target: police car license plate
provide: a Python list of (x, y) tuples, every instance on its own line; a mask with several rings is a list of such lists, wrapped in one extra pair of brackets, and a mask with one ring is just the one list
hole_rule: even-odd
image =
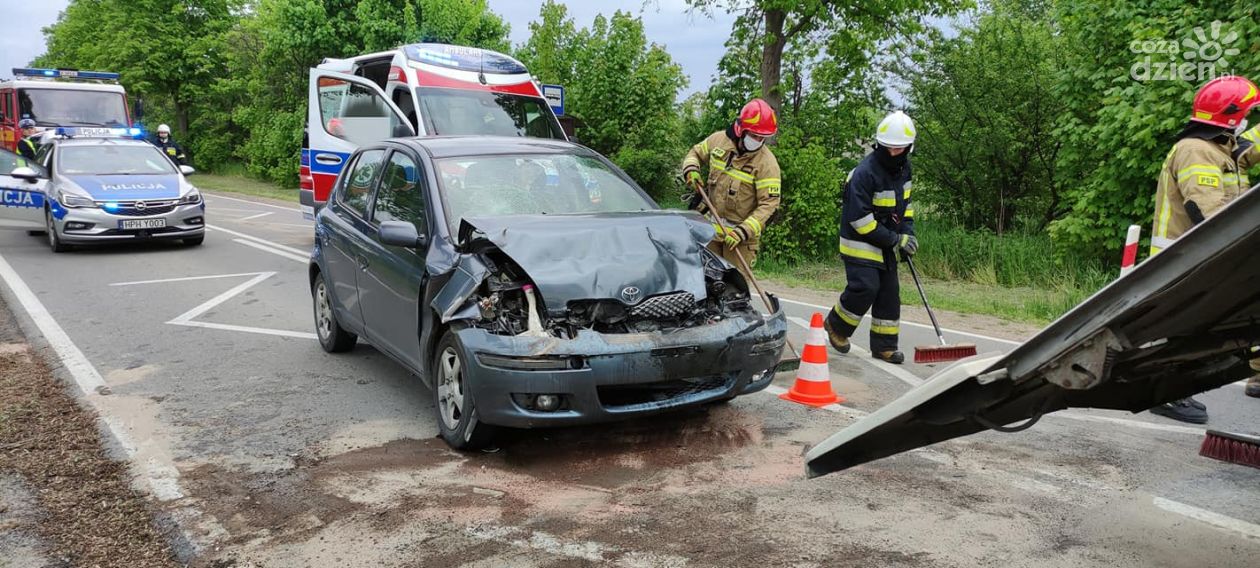
[(166, 227), (166, 220), (161, 218), (155, 219), (147, 219), (119, 220), (119, 229), (149, 229), (162, 228)]

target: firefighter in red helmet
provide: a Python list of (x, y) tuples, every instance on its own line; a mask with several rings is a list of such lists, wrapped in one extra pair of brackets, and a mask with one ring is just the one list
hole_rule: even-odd
[[(751, 268), (758, 253), (760, 238), (770, 218), (779, 206), (781, 189), (780, 170), (776, 159), (766, 144), (766, 140), (777, 133), (777, 117), (772, 107), (762, 99), (754, 99), (745, 105), (737, 118), (730, 127), (712, 134), (689, 150), (682, 164), (682, 175), (687, 184), (698, 191), (705, 191), (712, 202), (720, 225), (715, 225), (718, 234), (708, 248), (743, 270), (735, 256), (738, 250)], [(692, 201), (695, 207), (704, 208), (696, 199)], [(707, 176), (702, 170), (707, 166)]]
[[(1246, 170), (1260, 162), (1260, 127), (1248, 129), (1247, 114), (1260, 103), (1260, 93), (1254, 83), (1240, 76), (1223, 76), (1212, 80), (1201, 88), (1193, 101), (1192, 114), (1162, 166), (1156, 192), (1151, 248), (1151, 255), (1157, 254), (1194, 226), (1215, 214), (1251, 187)], [(1208, 419), (1206, 407), (1191, 397), (1152, 408), (1153, 413), (1184, 422), (1205, 423)], [(1247, 394), (1260, 397), (1260, 381), (1254, 378), (1248, 383)], [(1260, 367), (1253, 358), (1252, 369)]]

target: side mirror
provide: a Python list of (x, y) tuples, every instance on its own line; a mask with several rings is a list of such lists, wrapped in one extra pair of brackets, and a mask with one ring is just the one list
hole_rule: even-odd
[(197, 171), (193, 167), (186, 165), (180, 165), (179, 168), (180, 172), (185, 176), (194, 174)]
[(29, 183), (34, 183), (43, 178), (43, 176), (34, 169), (29, 167), (24, 166), (13, 169), (9, 174), (12, 177), (25, 180)]
[(387, 221), (380, 224), (379, 239), (383, 244), (408, 248), (418, 249), (427, 246), (427, 237), (418, 233), (414, 224), (401, 221)]

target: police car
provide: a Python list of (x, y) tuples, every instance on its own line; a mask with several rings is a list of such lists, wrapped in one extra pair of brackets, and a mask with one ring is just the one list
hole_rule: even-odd
[(184, 178), (195, 170), (187, 166), (177, 166), (157, 148), (148, 142), (126, 138), (125, 131), (118, 137), (92, 138), (76, 137), (66, 128), (42, 147), (36, 164), (29, 164), (6, 151), (0, 158), (0, 228), (23, 229), (46, 232), (50, 248), (55, 252), (62, 252), (73, 246), (153, 239), (177, 240), (187, 245), (199, 245), (204, 241), (205, 207), (200, 192)]

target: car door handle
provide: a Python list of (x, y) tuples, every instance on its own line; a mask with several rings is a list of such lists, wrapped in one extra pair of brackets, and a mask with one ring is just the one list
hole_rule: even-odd
[(335, 154), (321, 153), (315, 155), (315, 161), (320, 164), (327, 165), (337, 165), (342, 163), (342, 158)]
[(358, 259), (358, 265), (361, 270), (365, 270), (369, 267), (369, 262), (367, 258), (360, 256)]

